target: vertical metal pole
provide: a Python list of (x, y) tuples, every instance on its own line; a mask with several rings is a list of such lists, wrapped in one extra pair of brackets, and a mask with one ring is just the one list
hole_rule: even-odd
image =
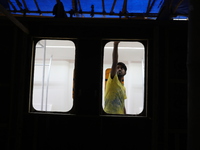
[(129, 0), (124, 0), (122, 11), (122, 13), (126, 14), (127, 12), (127, 1)]
[(42, 82), (42, 90), (41, 103), (41, 112), (43, 109), (43, 105), (44, 95), (44, 91), (45, 77), (45, 68), (46, 54), (46, 40), (44, 40), (44, 48), (43, 61), (43, 69)]
[(46, 104), (45, 111), (47, 111), (48, 97), (48, 92), (49, 84), (50, 74), (52, 61), (53, 56), (52, 54), (50, 60), (49, 64), (48, 75), (47, 80), (46, 93), (46, 103), (45, 101)]
[(104, 0), (102, 0), (102, 12), (105, 13), (106, 12), (105, 9), (105, 4)]
[(188, 34), (188, 54), (187, 58), (188, 78), (188, 143), (187, 150), (195, 150), (200, 149), (199, 137), (200, 135), (200, 93), (199, 95), (200, 89), (200, 43), (199, 45), (200, 37), (200, 20), (199, 22), (200, 14), (200, 1), (198, 0), (190, 0), (189, 24), (188, 25), (189, 29)]
[(118, 0), (114, 0), (110, 13), (113, 13), (114, 8), (116, 4), (116, 1)]

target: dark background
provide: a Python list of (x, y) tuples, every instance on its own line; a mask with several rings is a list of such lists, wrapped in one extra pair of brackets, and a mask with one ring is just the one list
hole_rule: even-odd
[[(187, 71), (186, 67), (187, 49), (187, 21), (162, 21), (118, 19), (77, 19), (31, 18), (17, 18), (21, 23), (29, 29), (30, 34), (26, 34), (7, 19), (1, 16), (0, 21), (0, 40), (1, 60), (0, 58), (1, 69), (0, 88), (1, 94), (0, 117), (0, 144), (2, 150), (20, 150), (24, 149), (35, 150), (58, 149), (106, 149), (143, 150), (186, 150), (187, 140)], [(148, 70), (147, 74), (148, 78), (147, 85), (147, 117), (135, 116), (109, 116), (103, 115), (101, 106), (102, 96), (102, 84), (103, 46), (105, 39), (128, 40), (148, 40)], [(69, 113), (60, 114), (34, 113), (29, 113), (29, 97), (32, 53), (34, 48), (33, 41), (41, 38), (50, 39), (72, 39), (75, 43), (76, 47), (75, 80), (75, 97), (73, 110)], [(90, 81), (88, 83), (88, 73), (83, 74), (86, 63), (92, 73)]]

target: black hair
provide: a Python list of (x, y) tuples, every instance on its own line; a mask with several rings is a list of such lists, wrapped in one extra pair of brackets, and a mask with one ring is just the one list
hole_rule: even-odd
[(126, 72), (127, 70), (127, 69), (126, 65), (122, 62), (118, 62), (117, 65), (123, 66), (122, 67)]

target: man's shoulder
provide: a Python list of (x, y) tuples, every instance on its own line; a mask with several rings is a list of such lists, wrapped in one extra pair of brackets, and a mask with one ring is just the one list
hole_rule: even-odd
[(112, 79), (111, 74), (109, 74), (108, 80), (116, 81), (115, 80), (117, 81), (118, 79), (118, 77), (116, 73)]

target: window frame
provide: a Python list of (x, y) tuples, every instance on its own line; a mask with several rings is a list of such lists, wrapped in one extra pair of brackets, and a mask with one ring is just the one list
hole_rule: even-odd
[[(72, 106), (70, 110), (64, 111), (50, 111), (36, 110), (33, 106), (33, 98), (34, 76), (35, 61), (36, 47), (37, 43), (42, 40), (62, 40), (71, 41), (74, 45), (75, 49), (74, 66), (74, 73), (76, 69), (76, 61), (77, 45), (77, 38), (57, 38), (41, 37), (34, 37), (32, 38), (32, 42), (31, 59), (30, 76), (30, 80), (29, 97), (29, 104), (28, 111), (29, 113), (44, 114), (66, 114), (71, 115), (75, 114), (75, 102), (74, 97), (73, 99)], [(73, 92), (72, 95), (73, 96)]]
[[(148, 81), (149, 63), (149, 57), (148, 59), (149, 53), (149, 49), (148, 51), (149, 44), (149, 40), (147, 39), (119, 39), (115, 38), (110, 39), (110, 38), (108, 39), (102, 39), (102, 50), (103, 54), (102, 67), (102, 83), (101, 87), (102, 91), (101, 106), (101, 116), (106, 117), (134, 117), (145, 118), (149, 118), (148, 99), (149, 99), (148, 90), (149, 83)], [(144, 61), (145, 59), (144, 66), (145, 64), (144, 71), (144, 104), (142, 112), (139, 114), (109, 114), (105, 112), (103, 106), (102, 107), (103, 99), (103, 88), (104, 80), (103, 76), (104, 72), (103, 70), (104, 60), (104, 53), (106, 44), (113, 41), (130, 42), (138, 42), (142, 44), (143, 44), (144, 48)]]

